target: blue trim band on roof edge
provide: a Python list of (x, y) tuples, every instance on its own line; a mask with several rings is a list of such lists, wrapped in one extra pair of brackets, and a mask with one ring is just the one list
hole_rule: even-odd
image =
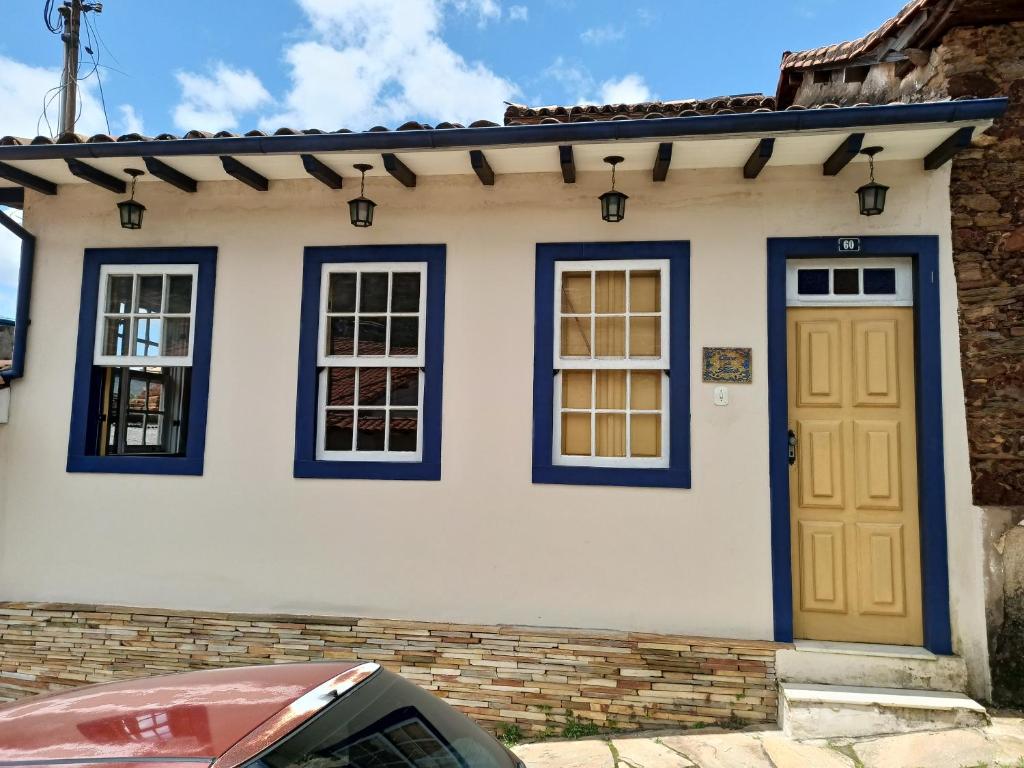
[(0, 224), (22, 240), (21, 248), (14, 324), (15, 328), (11, 366), (0, 371), (0, 377), (5, 382), (20, 378), (24, 375), (28, 331), (30, 323), (30, 306), (31, 290), (36, 244), (36, 238), (8, 215), (0, 211)]
[(503, 145), (567, 143), (585, 141), (629, 140), (743, 133), (763, 133), (995, 119), (1003, 114), (1008, 106), (1006, 97), (940, 102), (781, 111), (683, 117), (529, 125), (377, 132), (308, 134), (286, 136), (218, 138), (32, 145), (0, 146), (0, 159), (9, 160), (146, 156), (221, 155), (246, 155), (346, 151), (387, 151), (421, 149), (448, 149)]

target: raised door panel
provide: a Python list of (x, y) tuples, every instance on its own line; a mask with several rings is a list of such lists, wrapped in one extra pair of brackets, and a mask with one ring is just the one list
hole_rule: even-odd
[(866, 420), (856, 419), (853, 424), (854, 442), (854, 470), (855, 504), (858, 509), (889, 510), (902, 510), (902, 490), (901, 433), (899, 420)]
[(841, 509), (844, 505), (842, 421), (837, 420), (800, 420), (797, 425), (799, 503), (801, 508), (828, 508)]
[(842, 396), (841, 367), (841, 346), (840, 323), (836, 320), (816, 320), (797, 322), (797, 406), (837, 407), (841, 405)]
[(903, 525), (899, 523), (856, 523), (858, 558), (859, 610), (861, 614), (900, 616), (906, 615), (906, 598), (904, 560)]
[(813, 612), (845, 613), (847, 609), (846, 595), (847, 591), (844, 525), (840, 522), (806, 521), (798, 522), (801, 583), (799, 588), (802, 611)]
[(891, 407), (900, 405), (898, 362), (897, 322), (889, 319), (856, 321), (852, 322), (854, 405)]

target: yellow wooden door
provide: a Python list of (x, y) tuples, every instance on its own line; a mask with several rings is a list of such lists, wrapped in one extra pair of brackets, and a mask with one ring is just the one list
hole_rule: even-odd
[(789, 427), (796, 435), (796, 461), (790, 473), (795, 638), (920, 646), (923, 642), (917, 473), (913, 331), (913, 309), (908, 307), (798, 307), (787, 309), (789, 404)]

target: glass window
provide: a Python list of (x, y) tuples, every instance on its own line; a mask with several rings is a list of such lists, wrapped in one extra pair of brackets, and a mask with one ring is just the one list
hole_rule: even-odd
[(860, 293), (859, 282), (859, 269), (837, 268), (833, 270), (833, 293), (836, 295), (856, 295)]
[(829, 269), (800, 269), (798, 272), (798, 293), (804, 295), (827, 295), (829, 292)]
[(865, 268), (863, 271), (863, 290), (866, 295), (887, 295), (896, 293), (896, 272), (895, 268)]
[(375, 264), (326, 264), (326, 289), (321, 309), (321, 355), (318, 457), (322, 459), (411, 461), (421, 457), (421, 405), (424, 370), (423, 352), (425, 320), (425, 296), (423, 291), (425, 263), (383, 263)]
[(553, 450), (556, 463), (601, 466), (667, 466), (668, 449), (664, 424), (668, 372), (667, 349), (667, 262), (645, 260), (634, 262), (608, 261), (585, 265), (579, 262), (556, 262), (556, 289), (559, 295), (555, 350), (557, 425)]

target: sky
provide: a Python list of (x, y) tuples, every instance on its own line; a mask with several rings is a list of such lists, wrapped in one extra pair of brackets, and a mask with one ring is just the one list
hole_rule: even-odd
[[(82, 36), (98, 58), (98, 74), (84, 79), (78, 132), (144, 133), (292, 128), (364, 130), (378, 124), (394, 128), (407, 120), (469, 122), (480, 118), (500, 122), (506, 101), (532, 105), (629, 102), (698, 98), (756, 92), (774, 94), (781, 53), (859, 37), (899, 11), (898, 0), (393, 0), (104, 0), (102, 14), (88, 14), (93, 37)], [(54, 104), (43, 118), (43, 100), (60, 79), (61, 43), (43, 24), (43, 0), (5, 0), (0, 28), (0, 135), (50, 135), (57, 118)], [(0, 316), (13, 316), (19, 242), (0, 229)], [(93, 57), (83, 50), (82, 75), (94, 70)]]

